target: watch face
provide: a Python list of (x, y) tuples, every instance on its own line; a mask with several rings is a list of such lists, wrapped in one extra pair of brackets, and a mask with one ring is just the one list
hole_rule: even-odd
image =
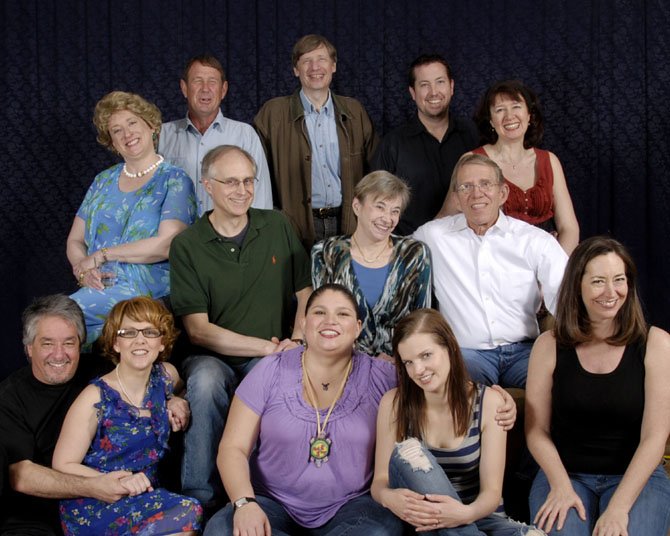
[(244, 497), (239, 499), (234, 503), (236, 509), (248, 504), (248, 502), (247, 498)]

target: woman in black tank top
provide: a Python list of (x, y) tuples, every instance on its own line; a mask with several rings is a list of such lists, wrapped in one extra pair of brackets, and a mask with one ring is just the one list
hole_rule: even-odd
[(549, 534), (576, 536), (665, 536), (670, 528), (670, 481), (660, 464), (670, 430), (670, 369), (666, 362), (670, 353), (670, 335), (661, 329), (646, 325), (637, 293), (635, 265), (622, 244), (610, 238), (595, 237), (581, 242), (570, 258), (559, 294), (555, 329), (540, 336), (533, 347), (529, 365), (526, 399), (526, 429), (528, 446), (541, 468), (531, 488), (530, 507), (534, 522)]

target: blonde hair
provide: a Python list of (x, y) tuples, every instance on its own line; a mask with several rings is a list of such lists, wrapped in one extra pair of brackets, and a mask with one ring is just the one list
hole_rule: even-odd
[(157, 106), (137, 94), (120, 91), (112, 91), (100, 99), (96, 105), (94, 111), (93, 122), (97, 131), (97, 141), (102, 145), (113, 152), (116, 152), (113, 146), (111, 137), (109, 131), (109, 121), (111, 116), (115, 113), (122, 111), (128, 111), (136, 115), (147, 123), (148, 125), (156, 134), (154, 138), (154, 147), (157, 148), (158, 136), (160, 132), (162, 121), (161, 113)]
[(410, 199), (410, 187), (401, 179), (389, 172), (384, 170), (370, 172), (356, 184), (354, 191), (354, 197), (362, 202), (369, 197), (373, 199), (391, 199), (399, 196), (401, 202), (401, 210), (404, 211), (408, 204)]

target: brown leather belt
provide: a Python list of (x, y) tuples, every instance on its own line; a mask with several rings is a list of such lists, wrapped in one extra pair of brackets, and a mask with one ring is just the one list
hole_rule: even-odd
[(324, 207), (322, 208), (313, 208), (312, 211), (315, 218), (325, 219), (335, 217), (339, 217), (341, 213), (341, 207)]

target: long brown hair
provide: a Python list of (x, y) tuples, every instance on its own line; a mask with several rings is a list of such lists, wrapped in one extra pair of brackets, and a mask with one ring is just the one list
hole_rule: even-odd
[(554, 331), (557, 342), (562, 346), (573, 347), (579, 344), (591, 341), (593, 337), (591, 323), (582, 298), (581, 286), (587, 264), (596, 257), (614, 252), (623, 262), (627, 281), (628, 291), (626, 299), (614, 320), (615, 324), (614, 333), (606, 339), (607, 343), (617, 346), (627, 345), (638, 340), (645, 342), (648, 328), (642, 309), (637, 288), (637, 271), (632, 258), (623, 245), (614, 239), (604, 236), (596, 236), (581, 242), (570, 256), (558, 295), (556, 321)]
[(426, 401), (423, 390), (410, 378), (398, 350), (399, 344), (412, 335), (420, 333), (431, 335), (436, 343), (448, 351), (450, 363), (450, 370), (447, 382), (449, 408), (454, 422), (454, 430), (457, 436), (465, 434), (467, 430), (472, 403), (472, 386), (456, 339), (450, 326), (441, 314), (436, 310), (424, 308), (415, 310), (396, 324), (392, 342), (393, 352), (396, 363), (398, 387), (394, 400), (394, 406), (396, 417), (396, 437), (397, 441), (412, 437), (422, 439), (425, 433), (426, 415)]

